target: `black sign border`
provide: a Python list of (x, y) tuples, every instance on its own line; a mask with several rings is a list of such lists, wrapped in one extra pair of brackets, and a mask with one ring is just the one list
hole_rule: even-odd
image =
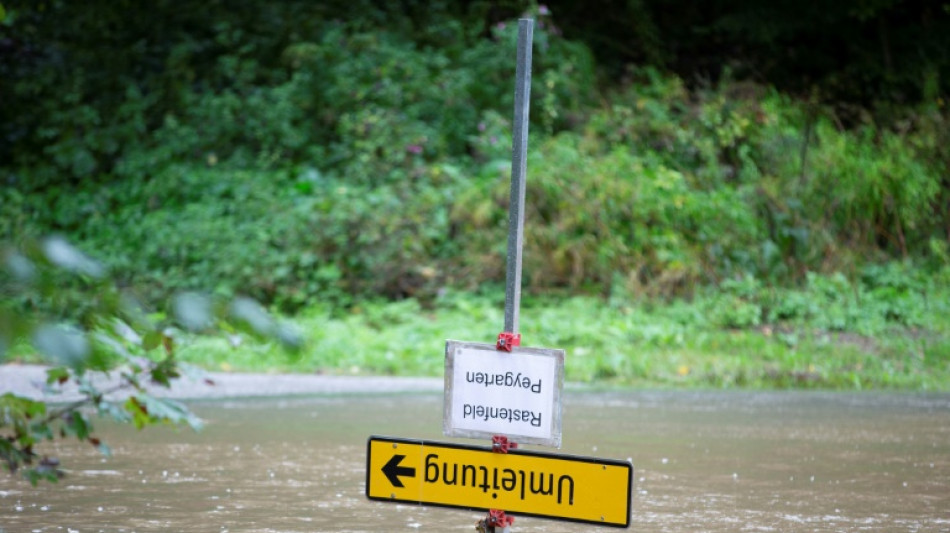
[[(460, 509), (475, 511), (489, 511), (488, 507), (467, 506), (424, 502), (396, 498), (374, 497), (370, 495), (371, 464), (371, 446), (373, 442), (430, 446), (492, 453), (491, 447), (469, 445), (421, 439), (414, 439), (380, 436), (370, 436), (367, 441), (366, 452), (366, 464), (365, 493), (368, 499), (375, 501)], [(511, 514), (515, 516), (524, 516), (618, 528), (629, 528), (631, 520), (632, 510), (633, 483), (634, 467), (629, 461), (563, 454), (548, 453), (517, 449), (508, 451), (509, 454), (601, 464), (629, 468), (629, 480), (628, 484), (626, 522), (622, 524), (563, 517), (551, 515), (519, 512)]]

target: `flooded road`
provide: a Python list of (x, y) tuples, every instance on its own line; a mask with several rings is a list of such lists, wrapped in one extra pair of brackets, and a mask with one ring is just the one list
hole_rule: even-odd
[[(855, 532), (950, 532), (950, 396), (905, 394), (692, 392), (573, 392), (564, 396), (563, 453), (627, 460), (635, 464), (631, 530), (655, 532)], [(105, 460), (86, 444), (59, 444), (55, 450), (70, 472), (59, 484), (34, 487), (5, 475), (0, 478), (0, 532), (302, 532), (473, 531), (481, 512), (371, 502), (365, 498), (366, 440), (371, 435), (451, 441), (442, 437), (442, 397), (438, 392), (216, 401), (191, 404), (208, 425), (201, 433), (161, 428), (140, 432), (98, 423), (99, 432), (114, 449), (114, 457)], [(514, 532), (587, 532), (592, 526), (519, 516)]]

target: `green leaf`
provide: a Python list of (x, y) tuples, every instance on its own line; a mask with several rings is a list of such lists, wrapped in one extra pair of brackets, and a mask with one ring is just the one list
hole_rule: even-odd
[(0, 426), (14, 425), (18, 423), (40, 418), (44, 416), (47, 411), (47, 407), (45, 403), (16, 395), (8, 392), (0, 396)]
[(162, 332), (156, 331), (149, 331), (142, 339), (142, 347), (147, 351), (153, 350), (158, 347), (162, 344), (163, 336)]
[(33, 344), (42, 354), (53, 361), (73, 367), (81, 366), (90, 352), (90, 347), (84, 333), (71, 327), (45, 324), (37, 328), (33, 335)]
[(173, 314), (176, 320), (186, 329), (193, 331), (201, 331), (207, 329), (213, 324), (212, 303), (211, 299), (207, 296), (196, 292), (188, 292), (179, 294), (174, 297), (172, 308)]
[(152, 423), (152, 419), (144, 405), (139, 400), (136, 396), (132, 396), (125, 402), (124, 407), (127, 413), (131, 416), (131, 420), (136, 429), (140, 430)]
[(102, 278), (105, 274), (105, 270), (101, 265), (84, 254), (61, 237), (53, 236), (44, 240), (42, 244), (42, 250), (47, 259), (53, 264), (71, 272), (87, 275), (93, 278)]
[(243, 297), (239, 297), (234, 300), (230, 307), (231, 316), (235, 319), (236, 325), (257, 335), (266, 336), (273, 334), (276, 326), (274, 321), (259, 303), (252, 299)]
[(298, 328), (294, 324), (287, 322), (282, 322), (277, 325), (275, 335), (285, 348), (293, 352), (299, 350), (303, 345), (303, 336)]
[(66, 426), (69, 432), (76, 436), (80, 440), (88, 440), (92, 428), (91, 425), (82, 414), (77, 411), (71, 411), (66, 418)]
[(14, 279), (22, 283), (27, 283), (33, 280), (36, 273), (36, 269), (33, 263), (23, 255), (17, 252), (8, 252), (5, 258), (5, 263), (6, 269)]
[(34, 443), (43, 440), (53, 440), (54, 437), (52, 425), (44, 421), (30, 425), (31, 436)]
[(173, 400), (155, 397), (150, 395), (140, 395), (139, 398), (145, 405), (148, 412), (154, 421), (175, 424), (186, 424), (194, 430), (200, 430), (203, 426), (203, 421), (195, 415), (186, 407), (182, 404)]
[(26, 469), (23, 474), (25, 478), (29, 481), (32, 486), (36, 487), (41, 480), (46, 480), (54, 483), (58, 482), (58, 478), (50, 473), (37, 471), (36, 469)]
[[(83, 370), (91, 371), (107, 372), (115, 367), (117, 358), (128, 360), (129, 354), (122, 344), (115, 340), (106, 336), (100, 332), (93, 333), (93, 339), (90, 352), (83, 365)], [(104, 343), (103, 338), (109, 339)]]
[(182, 377), (177, 367), (177, 364), (173, 358), (168, 357), (154, 366), (150, 372), (151, 380), (167, 388), (170, 388), (171, 384), (170, 380)]
[(115, 421), (123, 424), (132, 422), (132, 417), (129, 412), (113, 402), (106, 401), (99, 403), (99, 412), (100, 416), (108, 416)]
[(7, 464), (5, 465), (8, 471), (13, 472), (18, 468), (21, 461), (22, 452), (7, 439), (0, 439), (0, 460)]
[(47, 385), (62, 384), (70, 379), (70, 374), (67, 368), (63, 367), (55, 367), (47, 370)]
[(58, 468), (60, 460), (53, 458), (47, 458), (45, 457), (40, 460), (40, 464), (36, 467), (25, 470), (23, 475), (28, 479), (33, 486), (37, 485), (38, 481), (44, 480), (55, 484), (65, 474)]

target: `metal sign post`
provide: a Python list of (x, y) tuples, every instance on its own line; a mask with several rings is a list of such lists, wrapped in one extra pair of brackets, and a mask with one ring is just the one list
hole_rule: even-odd
[[(520, 346), (521, 336), (518, 331), (519, 327), (524, 223), (524, 211), (527, 165), (527, 153), (530, 107), (531, 69), (534, 20), (530, 19), (520, 19), (518, 29), (515, 94), (512, 145), (511, 186), (509, 210), (509, 229), (507, 254), (505, 316), (504, 330), (498, 337), (496, 346), (498, 350), (511, 352), (515, 346)], [(478, 530), (488, 533), (509, 533), (513, 517), (507, 516), (503, 510), (492, 508), (485, 519), (479, 522)], [(507, 453), (509, 446), (507, 437), (503, 435), (492, 436), (493, 443), (505, 443), (492, 449), (501, 453)], [(517, 443), (511, 442), (510, 447), (516, 447)], [(559, 430), (556, 441), (560, 444)]]
[(509, 230), (507, 252), (505, 319), (505, 332), (518, 335), (520, 307), (524, 219), (530, 99), (533, 27), (534, 23), (533, 19), (520, 19), (517, 46), (516, 80), (512, 148), (511, 185), (509, 212)]
[(505, 315), (504, 331), (498, 335), (496, 344), (454, 341), (446, 341), (443, 433), (450, 437), (491, 438), (491, 446), (483, 448), (427, 441), (372, 437), (367, 448), (367, 497), (377, 501), (425, 504), (489, 511), (475, 528), (482, 533), (509, 533), (513, 518), (500, 508), (527, 515), (618, 527), (629, 527), (633, 469), (629, 462), (518, 451), (518, 442), (556, 447), (561, 447), (561, 397), (564, 375), (564, 350), (522, 347), (519, 329), (533, 27), (532, 19), (520, 19), (518, 33), (507, 256)]

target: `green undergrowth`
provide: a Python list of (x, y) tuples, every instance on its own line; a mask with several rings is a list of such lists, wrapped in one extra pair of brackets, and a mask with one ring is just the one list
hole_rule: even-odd
[[(850, 282), (841, 275), (813, 276), (800, 288), (777, 291), (748, 278), (725, 290), (705, 292), (688, 301), (642, 302), (616, 294), (609, 299), (579, 296), (525, 300), (521, 313), (523, 345), (566, 348), (566, 379), (571, 382), (659, 387), (867, 389), (950, 390), (950, 295), (947, 270), (922, 278), (895, 264)], [(179, 352), (182, 359), (213, 371), (295, 372), (358, 375), (442, 376), (444, 341), (449, 339), (492, 343), (503, 324), (503, 301), (498, 297), (455, 292), (443, 294), (432, 306), (424, 307), (416, 300), (361, 304), (342, 314), (314, 306), (294, 318), (305, 339), (305, 348), (291, 356), (274, 345), (232, 337), (195, 339)]]
[[(134, 287), (146, 302), (160, 302), (181, 291), (209, 291), (224, 297), (247, 296), (291, 314), (319, 304), (347, 308), (369, 298), (416, 299), (429, 306), (443, 289), (469, 290), (503, 281), (511, 164), (510, 75), (497, 64), (498, 81), (483, 70), (482, 57), (502, 57), (516, 38), (509, 28), (494, 41), (480, 42), (458, 58), (373, 34), (330, 32), (321, 42), (295, 49), (305, 73), (249, 93), (270, 95), (262, 100), (225, 93), (203, 94), (183, 117), (172, 119), (111, 167), (72, 178), (39, 165), (7, 170), (0, 161), (0, 190), (0, 242), (19, 243), (57, 233), (101, 261), (123, 287)], [(633, 70), (629, 83), (604, 89), (602, 102), (581, 91), (594, 83), (584, 49), (556, 39), (536, 60), (534, 104), (525, 198), (524, 287), (531, 294), (626, 291), (643, 298), (689, 298), (708, 287), (751, 276), (781, 287), (805, 283), (808, 272), (849, 274), (867, 265), (907, 259), (934, 269), (950, 263), (950, 211), (948, 111), (932, 104), (911, 110), (901, 127), (870, 121), (845, 127), (831, 110), (762, 86), (725, 77), (714, 85), (689, 89), (683, 80), (647, 67)], [(319, 125), (293, 118), (310, 108), (327, 110)], [(285, 147), (258, 146), (242, 136), (250, 133)], [(564, 119), (574, 101), (587, 105)]]

